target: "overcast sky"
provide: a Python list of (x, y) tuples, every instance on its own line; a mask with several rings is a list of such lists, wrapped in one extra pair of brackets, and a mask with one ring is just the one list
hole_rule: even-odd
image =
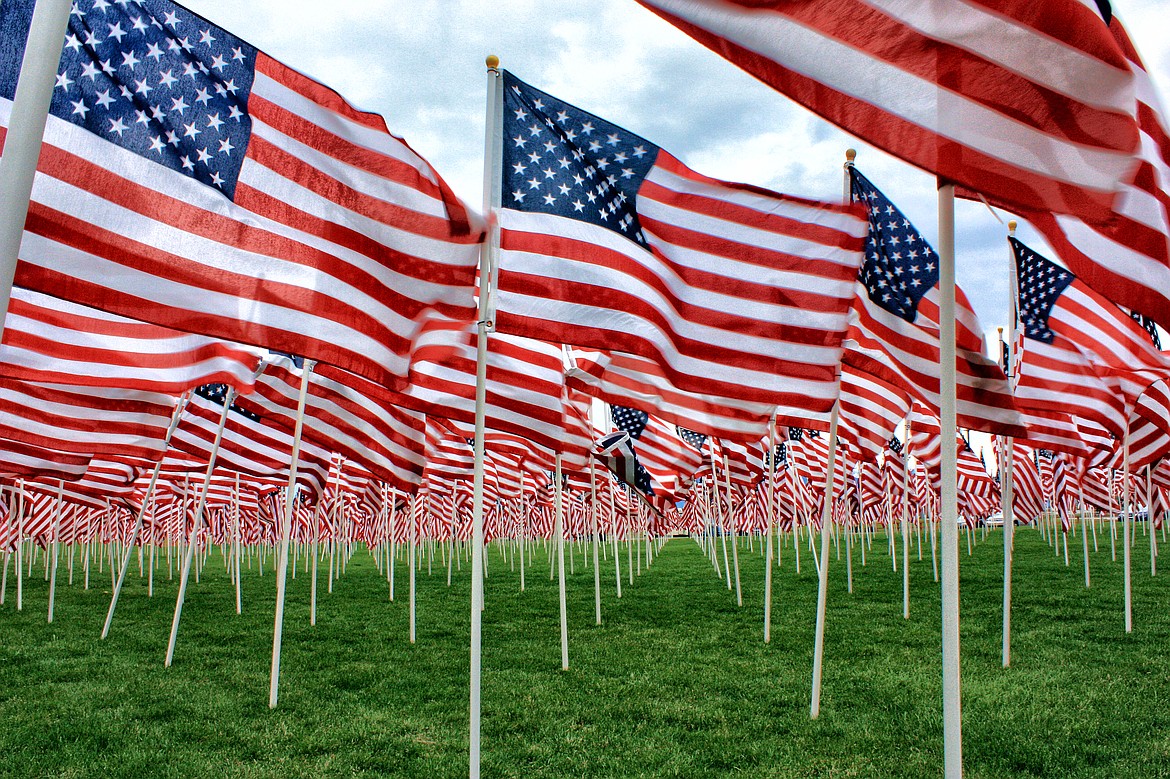
[[(336, 89), (355, 106), (385, 115), (389, 128), (429, 161), (469, 204), (480, 209), (482, 198), (486, 54), (497, 54), (504, 67), (533, 85), (634, 132), (663, 147), (701, 174), (760, 185), (782, 192), (824, 199), (841, 198), (844, 150), (851, 146), (859, 149), (858, 167), (884, 191), (932, 242), (937, 234), (934, 178), (848, 136), (721, 59), (630, 0), (396, 0), (338, 0), (323, 13), (319, 0), (188, 0), (183, 4), (289, 65)], [(957, 208), (957, 277), (987, 328), (1006, 323), (1008, 256), (1004, 228), (982, 204), (960, 202)], [(1166, 0), (1115, 0), (1112, 6), (1125, 23), (1165, 99), (1170, 90), (1170, 12)], [(1024, 226), (1020, 238), (1042, 250), (1044, 244)]]

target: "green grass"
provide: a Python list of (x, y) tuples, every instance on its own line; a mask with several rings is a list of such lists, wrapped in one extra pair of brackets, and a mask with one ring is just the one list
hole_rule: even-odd
[[(892, 572), (884, 540), (878, 538), (862, 566), (854, 554), (854, 594), (846, 593), (844, 556), (832, 559), (822, 715), (808, 719), (817, 578), (806, 549), (798, 576), (788, 547), (777, 575), (773, 642), (762, 644), (763, 559), (742, 545), (744, 608), (740, 608), (691, 540), (673, 539), (619, 600), (614, 596), (612, 560), (603, 564), (603, 627), (594, 627), (592, 577), (579, 555), (569, 586), (570, 672), (561, 672), (556, 591), (542, 550), (528, 571), (526, 593), (496, 551), (491, 555), (484, 618), (483, 761), (485, 777), (938, 777), (942, 769), (939, 597), (927, 548), (912, 563), (911, 621), (901, 619), (901, 573)], [(153, 600), (136, 576), (127, 583), (109, 639), (98, 639), (109, 596), (109, 574), (93, 572), (89, 591), (60, 577), (53, 624), (46, 624), (47, 589), (42, 570), (25, 582), (24, 611), (16, 612), (12, 571), (0, 617), (0, 777), (459, 777), (467, 772), (469, 565), (446, 587), (445, 567), (418, 576), (418, 642), (408, 643), (407, 571), (399, 566), (395, 603), (388, 602), (386, 582), (365, 553), (359, 553), (329, 595), (322, 575), (317, 626), (308, 626), (309, 579), (302, 570), (289, 586), (279, 709), (266, 708), (275, 579), (270, 569), (245, 571), (243, 616), (235, 615), (234, 594), (215, 552), (199, 583), (190, 586), (173, 667), (162, 667), (177, 586), (161, 567)], [(1093, 558), (1093, 588), (1083, 587), (1079, 538), (1071, 545), (1072, 566), (1067, 569), (1035, 531), (1024, 530), (1017, 540), (1012, 669), (1000, 668), (1002, 544), (997, 532), (968, 558), (965, 540), (960, 546), (964, 763), (967, 777), (1170, 777), (1170, 618), (1166, 608), (1170, 574), (1149, 577), (1148, 539), (1138, 532), (1134, 561), (1134, 633), (1123, 631), (1121, 564), (1111, 562), (1107, 535)]]

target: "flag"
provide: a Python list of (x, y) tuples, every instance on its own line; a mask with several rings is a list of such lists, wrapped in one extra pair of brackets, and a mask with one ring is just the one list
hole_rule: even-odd
[(657, 361), (670, 384), (684, 391), (803, 407), (813, 412), (827, 412), (837, 394), (836, 373), (866, 225), (853, 208), (792, 197), (703, 177), (644, 139), (540, 91), (504, 73), (502, 207), (499, 212), (500, 254), (495, 322), (500, 330), (560, 343), (632, 353)]
[(1091, 224), (1078, 217), (1038, 211), (1024, 214), (1055, 250), (1058, 257), (1090, 287), (1151, 317), (1166, 327), (1170, 327), (1170, 124), (1166, 120), (1156, 86), (1117, 16), (1112, 16), (1110, 29), (1129, 63), (1135, 77), (1136, 117), (1141, 136), (1138, 168), (1126, 181), (1115, 204), (1109, 221), (1103, 224)]
[(722, 56), (845, 131), (942, 178), (980, 193), (1014, 211), (1027, 207), (1103, 220), (1121, 183), (1134, 167), (1138, 135), (1133, 110), (1134, 80), (1129, 63), (1093, 4), (1076, 0), (1010, 0), (994, 3), (891, 3), (866, 0), (847, 4), (764, 0), (638, 0), (642, 4)]
[[(76, 0), (70, 17), (16, 276), (20, 286), (157, 324), (312, 357), (391, 385), (405, 378), (413, 336), (431, 317), (474, 320), (473, 286), (481, 230), (441, 178), (405, 142), (389, 133), (382, 117), (353, 109), (339, 95), (169, 0)], [(7, 125), (34, 0), (6, 0), (0, 7), (0, 123)]]
[(145, 323), (14, 286), (12, 292), (0, 347), (0, 375), (25, 381), (121, 388), (177, 394), (203, 384), (228, 383), (243, 392), (251, 388), (259, 362), (258, 349)]
[[(858, 369), (867, 371), (907, 390), (937, 413), (940, 400), (939, 264), (937, 254), (899, 209), (854, 167), (849, 167), (852, 197), (866, 205), (870, 227), (854, 305), (846, 361)], [(1024, 432), (1007, 380), (999, 364), (983, 355), (982, 327), (963, 291), (955, 286), (956, 389), (958, 425), (991, 433), (1021, 436)]]
[(1170, 359), (1155, 347), (1147, 330), (1119, 307), (1084, 285), (1072, 272), (1037, 253), (1015, 238), (1009, 238), (1017, 271), (1019, 327), (1024, 337), (1024, 347), (1016, 359), (1020, 378), (1016, 389), (1020, 402), (1041, 411), (1071, 413), (1099, 423), (1116, 435), (1121, 435), (1128, 411), (1148, 385), (1170, 374)]

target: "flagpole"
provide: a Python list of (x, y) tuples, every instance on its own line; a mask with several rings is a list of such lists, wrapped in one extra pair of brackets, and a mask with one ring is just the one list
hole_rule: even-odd
[(768, 502), (767, 519), (766, 561), (765, 572), (764, 643), (770, 643), (773, 594), (773, 559), (774, 555), (773, 536), (773, 526), (775, 522), (775, 483), (776, 433), (777, 422), (775, 412), (769, 421), (768, 467), (768, 483), (767, 498)]
[(277, 577), (277, 588), (274, 623), (273, 651), (270, 678), (269, 708), (273, 710), (277, 706), (284, 613), (291, 525), (296, 503), (298, 469), (308, 388), (312, 371), (315, 363), (306, 359), (303, 364), (296, 414), (288, 482), (285, 499), (285, 508), (280, 530), (279, 566)]
[(171, 667), (181, 615), (198, 533), (200, 529), (212, 475), (225, 428), (229, 408), (235, 397), (235, 389), (229, 386), (224, 395), (221, 416), (209, 458), (208, 465), (201, 493), (198, 502), (187, 547), (185, 551), (180, 583), (164, 667)]
[(565, 524), (563, 495), (561, 455), (558, 451), (555, 456), (555, 495), (556, 543), (558, 579), (561, 653), (562, 669), (567, 671), (569, 667), (567, 613), (566, 579), (564, 565)]
[(8, 309), (32, 189), (72, 4), (71, 0), (38, 0), (34, 9), (14, 99), (0, 166), (0, 338), (4, 329), (4, 317)]
[(596, 623), (599, 627), (602, 623), (601, 600), (601, 586), (599, 564), (599, 523), (598, 518), (595, 459), (590, 456), (590, 474), (592, 543), (595, 601), (595, 615)]
[[(835, 458), (840, 404), (838, 399), (832, 407), (829, 436), (829, 445), (826, 469), (825, 492), (821, 521), (821, 549), (818, 570), (818, 596), (815, 634), (812, 691), (812, 698), (810, 708), (810, 718), (815, 719), (819, 717), (823, 665), (824, 631), (827, 597), (829, 557), (829, 528), (835, 479)], [(838, 395), (840, 388), (840, 376), (838, 376)]]
[[(469, 776), (473, 779), (480, 777), (482, 626), (484, 559), (483, 496), (484, 480), (484, 439), (486, 392), (486, 366), (494, 261), (498, 243), (498, 227), (493, 223), (489, 229), (488, 238), (481, 247), (479, 306), (478, 310), (475, 424), (474, 450), (472, 576), (470, 644), (470, 721)], [(501, 98), (502, 83), (498, 57), (490, 54), (485, 61), (487, 69), (485, 131), (483, 204), (486, 216), (499, 204), (500, 170), (500, 139), (502, 131)]]
[(1130, 532), (1131, 528), (1132, 492), (1130, 480), (1130, 426), (1127, 412), (1123, 443), (1123, 490), (1122, 503), (1123, 529), (1124, 603), (1125, 633), (1132, 633), (1132, 620), (1131, 556)]
[[(1002, 505), (1004, 521), (1003, 532), (1004, 553), (1002, 664), (1005, 669), (1010, 666), (1012, 586), (1012, 574), (1014, 549), (1014, 437), (1003, 437), (1001, 472)], [(1001, 327), (1001, 343), (1008, 356), (1007, 366), (1010, 374), (1018, 374), (1016, 363), (1022, 355), (1012, 353), (1011, 346), (1017, 343), (1018, 313), (1018, 281), (1014, 253), (1009, 242), (1009, 321), (1012, 325), (1012, 341), (1010, 345), (1003, 341)], [(1014, 237), (1017, 226), (1016, 220), (1009, 220), (1008, 225), (1009, 238)], [(1009, 383), (1014, 385), (1009, 374)]]
[[(109, 631), (119, 597), (130, 562), (130, 551), (139, 536), (147, 509), (152, 500), (162, 465), (161, 456), (153, 471), (135, 523), (113, 592), (107, 616), (100, 637), (105, 640)], [(163, 457), (169, 448), (171, 438), (176, 429), (186, 404), (190, 397), (190, 390), (179, 399), (173, 412), (172, 418), (163, 442)]]
[(63, 496), (64, 480), (60, 479), (58, 488), (57, 498), (51, 535), (51, 545), (52, 549), (51, 560), (51, 574), (48, 603), (47, 622), (52, 624), (54, 613), (56, 576), (57, 572), (59, 541), (59, 530), (63, 508)]
[(942, 640), (944, 775), (948, 779), (962, 779), (959, 610), (959, 582), (957, 482), (957, 453), (954, 443), (957, 432), (954, 219), (954, 185), (940, 181), (938, 188), (940, 299), (940, 357), (941, 499), (940, 503), (942, 575), (941, 609), (942, 615)]

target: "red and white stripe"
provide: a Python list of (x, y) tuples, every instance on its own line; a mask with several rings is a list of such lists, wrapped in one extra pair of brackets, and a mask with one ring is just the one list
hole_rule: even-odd
[(4, 327), (3, 343), (0, 347), (0, 376), (29, 381), (136, 389), (173, 394), (207, 383), (227, 383), (241, 391), (249, 390), (260, 358), (257, 349), (141, 322), (14, 286)]
[(743, 69), (841, 128), (915, 165), (1015, 209), (1032, 206), (1104, 220), (1116, 191), (1133, 168), (1138, 136), (1133, 111), (1134, 80), (1129, 63), (1091, 2), (1047, 0), (1041, 14), (1029, 0), (937, 0), (909, 3), (886, 0), (848, 0), (831, 4), (763, 2), (756, 0), (639, 0), (642, 4)]
[(1026, 216), (1055, 249), (1058, 255), (1086, 284), (1116, 300), (1170, 327), (1170, 131), (1156, 87), (1118, 17), (1114, 15), (1110, 27), (1135, 76), (1136, 116), (1140, 132), (1139, 167), (1127, 180), (1114, 206), (1111, 220), (1105, 225), (1094, 226), (1074, 217), (1041, 213)]

